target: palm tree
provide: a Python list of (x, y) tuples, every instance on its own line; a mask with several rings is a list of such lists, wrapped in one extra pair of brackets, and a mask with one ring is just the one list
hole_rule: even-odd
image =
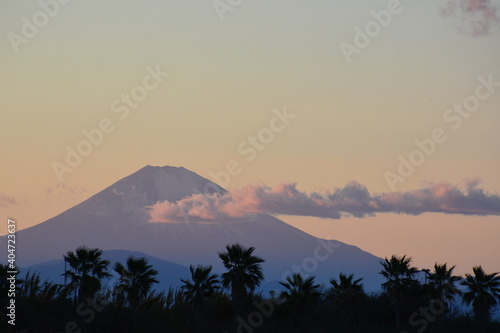
[(353, 321), (354, 319), (354, 306), (366, 295), (363, 288), (363, 284), (361, 282), (362, 278), (354, 280), (354, 276), (352, 273), (348, 276), (340, 272), (338, 280), (332, 279), (330, 281), (332, 287), (330, 291), (335, 303), (336, 307), (342, 312), (344, 316), (348, 315), (350, 320)]
[(283, 282), (278, 282), (287, 290), (280, 292), (280, 297), (286, 302), (292, 303), (295, 305), (303, 305), (309, 308), (315, 305), (321, 295), (319, 290), (320, 284), (315, 284), (315, 275), (307, 278), (302, 277), (302, 275), (298, 273), (294, 273), (292, 276), (288, 276)]
[(71, 284), (75, 292), (77, 292), (76, 301), (79, 303), (85, 300), (89, 297), (94, 297), (97, 292), (101, 289), (101, 280), (111, 276), (107, 271), (110, 262), (101, 258), (103, 251), (97, 248), (91, 249), (84, 246), (81, 246), (74, 251), (69, 251), (63, 256), (64, 260), (70, 267), (63, 275), (71, 279)]
[(192, 281), (181, 279), (184, 284), (182, 287), (184, 295), (187, 301), (192, 302), (198, 306), (204, 303), (214, 295), (215, 291), (219, 288), (217, 285), (219, 282), (217, 274), (211, 274), (212, 266), (204, 266), (200, 265), (196, 267), (190, 264), (191, 279)]
[(432, 297), (439, 298), (444, 302), (448, 308), (450, 303), (454, 299), (455, 295), (462, 295), (461, 291), (454, 285), (459, 281), (463, 279), (459, 276), (454, 276), (453, 273), (455, 266), (448, 268), (446, 263), (440, 265), (435, 263), (434, 267), (434, 271), (428, 274), (428, 284), (431, 289)]
[(196, 267), (190, 264), (191, 279), (192, 281), (181, 279), (184, 284), (181, 288), (183, 290), (183, 294), (186, 300), (192, 304), (197, 322), (197, 330), (201, 332), (204, 331), (203, 323), (204, 321), (204, 311), (206, 303), (211, 299), (219, 288), (218, 274), (211, 274), (212, 266), (204, 266), (200, 265)]
[(496, 273), (486, 274), (481, 266), (475, 266), (473, 270), (474, 275), (466, 274), (466, 278), (461, 284), (467, 287), (468, 291), (463, 294), (463, 302), (469, 305), (472, 304), (473, 309), (476, 320), (480, 321), (484, 328), (485, 323), (490, 322), (491, 308), (500, 303), (500, 277), (498, 272)]
[(126, 260), (126, 267), (122, 264), (118, 262), (114, 265), (114, 270), (120, 275), (119, 280), (118, 288), (122, 290), (126, 295), (127, 300), (131, 308), (135, 310), (139, 307), (142, 300), (146, 298), (154, 283), (160, 282), (155, 277), (159, 272), (152, 268), (154, 266), (148, 264), (147, 258), (135, 258), (131, 256)]
[(253, 255), (254, 247), (247, 248), (239, 244), (226, 245), (226, 252), (222, 252), (218, 253), (219, 257), (222, 261), (227, 271), (221, 275), (223, 288), (231, 288), (232, 303), (235, 316), (244, 316), (246, 305), (248, 298), (248, 291), (252, 291), (258, 286), (264, 278), (262, 271), (261, 264), (265, 260), (261, 258)]
[(320, 285), (315, 283), (315, 275), (304, 279), (301, 274), (295, 273), (291, 276), (288, 276), (284, 282), (278, 282), (287, 290), (280, 292), (280, 298), (284, 301), (283, 305), (291, 313), (293, 322), (296, 326), (300, 326), (300, 317), (313, 309), (317, 304), (321, 296), (321, 292), (319, 290)]
[(401, 307), (403, 307), (408, 298), (410, 292), (419, 286), (419, 282), (413, 277), (419, 270), (415, 267), (411, 266), (412, 257), (400, 256), (392, 255), (390, 259), (386, 258), (381, 263), (383, 270), (379, 272), (381, 274), (388, 280), (382, 284), (382, 288), (388, 295), (391, 303), (395, 310), (396, 325), (399, 326), (400, 322), (400, 315)]
[(114, 270), (120, 275), (119, 279), (119, 283), (116, 288), (117, 288), (119, 294), (123, 293), (133, 311), (133, 315), (132, 319), (133, 325), (133, 331), (137, 333), (137, 322), (138, 310), (141, 305), (147, 298), (153, 284), (160, 282), (154, 277), (159, 273), (148, 262), (145, 257), (135, 258), (132, 256), (127, 258), (126, 267), (122, 264), (118, 262), (114, 265)]

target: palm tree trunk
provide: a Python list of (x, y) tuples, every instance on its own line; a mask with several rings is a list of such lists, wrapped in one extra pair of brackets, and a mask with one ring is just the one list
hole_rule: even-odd
[(402, 295), (398, 293), (396, 300), (396, 326), (399, 328), (401, 324), (401, 308), (403, 305), (403, 299)]
[(195, 329), (197, 333), (202, 333), (205, 331), (204, 322), (204, 309), (202, 305), (200, 304), (196, 304), (195, 306), (196, 322), (195, 320), (196, 329)]
[(240, 317), (244, 318), (246, 313), (246, 289), (236, 285), (232, 285), (232, 296), (233, 310), (236, 318)]
[(137, 329), (138, 313), (138, 307), (135, 307), (133, 312), (133, 316), (132, 321), (133, 319), (133, 324), (132, 329), (133, 333), (137, 333)]

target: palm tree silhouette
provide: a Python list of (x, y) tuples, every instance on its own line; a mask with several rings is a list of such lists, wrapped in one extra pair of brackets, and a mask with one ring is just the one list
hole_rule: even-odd
[(236, 317), (245, 315), (246, 305), (248, 298), (248, 291), (252, 291), (258, 286), (264, 278), (262, 271), (261, 264), (265, 260), (261, 258), (253, 255), (254, 247), (247, 248), (239, 244), (234, 244), (230, 245), (226, 245), (226, 252), (222, 252), (218, 253), (219, 257), (222, 261), (227, 271), (221, 275), (223, 288), (231, 288), (231, 293), (233, 308)]
[(455, 268), (455, 266), (448, 268), (446, 263), (440, 265), (435, 263), (434, 267), (434, 271), (429, 273), (427, 277), (429, 282), (427, 283), (431, 290), (431, 295), (432, 297), (441, 299), (446, 305), (448, 309), (450, 304), (454, 299), (455, 295), (461, 295), (462, 293), (455, 285), (458, 281), (462, 280), (462, 277), (453, 275), (453, 271)]
[(151, 289), (153, 284), (159, 282), (155, 277), (158, 273), (148, 262), (145, 258), (139, 258), (129, 257), (126, 262), (126, 267), (120, 263), (115, 263), (114, 270), (120, 275), (119, 280), (118, 288), (121, 288), (126, 295), (129, 304), (131, 308), (136, 309), (140, 306), (140, 302), (147, 297), (149, 292)]
[(191, 279), (192, 281), (181, 279), (184, 284), (182, 287), (184, 295), (187, 301), (193, 302), (196, 304), (201, 304), (205, 302), (214, 295), (215, 291), (219, 288), (217, 285), (219, 282), (217, 274), (211, 274), (212, 266), (204, 266), (200, 265), (196, 267), (190, 264)]
[(496, 273), (486, 274), (481, 266), (475, 266), (473, 270), (474, 275), (466, 274), (466, 278), (461, 284), (467, 287), (468, 291), (463, 294), (463, 302), (469, 305), (472, 304), (475, 317), (481, 324), (484, 332), (484, 325), (490, 321), (491, 309), (500, 302), (500, 276)]
[(160, 282), (154, 277), (159, 273), (148, 262), (146, 258), (135, 258), (131, 256), (127, 258), (126, 267), (122, 264), (118, 262), (114, 265), (114, 270), (120, 275), (117, 289), (125, 294), (125, 296), (130, 306), (133, 310), (133, 329), (135, 333), (137, 330), (137, 320), (138, 310), (144, 300), (147, 299), (149, 293), (154, 283)]
[(386, 258), (381, 263), (383, 270), (379, 272), (381, 274), (388, 280), (382, 284), (382, 288), (388, 295), (391, 303), (394, 308), (395, 312), (396, 325), (399, 327), (400, 323), (400, 317), (401, 309), (408, 297), (409, 292), (418, 286), (419, 282), (413, 277), (419, 270), (411, 265), (412, 258), (404, 256), (400, 257), (393, 255), (390, 259)]
[(305, 278), (301, 275), (295, 272), (292, 276), (288, 276), (284, 282), (278, 282), (286, 289), (280, 293), (280, 298), (284, 301), (283, 306), (289, 311), (292, 316), (293, 323), (298, 327), (300, 327), (300, 320), (302, 316), (312, 310), (316, 305), (321, 297), (321, 293), (319, 289), (320, 285), (315, 283), (315, 276)]
[(204, 316), (204, 312), (206, 304), (214, 295), (219, 288), (218, 274), (211, 274), (212, 266), (205, 266), (199, 265), (196, 267), (190, 264), (191, 281), (183, 279), (180, 280), (185, 284), (181, 287), (185, 299), (193, 305), (193, 308), (197, 322), (197, 330), (201, 332), (203, 331)]
[(90, 297), (91, 299), (101, 288), (101, 280), (111, 276), (107, 271), (110, 261), (102, 259), (102, 250), (96, 248), (90, 249), (84, 246), (80, 246), (74, 251), (69, 251), (63, 256), (64, 260), (70, 267), (63, 275), (70, 278), (71, 283), (73, 290), (77, 293), (75, 301), (79, 303)]
[(340, 272), (338, 280), (332, 279), (331, 278), (330, 282), (332, 286), (330, 292), (333, 297), (334, 302), (337, 309), (345, 316), (349, 317), (350, 321), (354, 321), (354, 307), (365, 295), (362, 282), (361, 282), (362, 278), (354, 280), (354, 276), (352, 273), (348, 276)]

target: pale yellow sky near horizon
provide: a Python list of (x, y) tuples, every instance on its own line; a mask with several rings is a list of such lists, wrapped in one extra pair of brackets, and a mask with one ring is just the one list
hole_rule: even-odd
[[(243, 169), (226, 187), (230, 190), (250, 184), (275, 184), (295, 181), (303, 191), (333, 190), (355, 180), (366, 186), (372, 194), (391, 191), (384, 177), (385, 171), (397, 172), (399, 155), (406, 157), (417, 148), (414, 141), (429, 138), (434, 128), (443, 128), (448, 137), (397, 190), (405, 191), (419, 188), (423, 182), (448, 182), (459, 186), (466, 179), (481, 178), (481, 187), (490, 193), (500, 193), (500, 89), (479, 104), (479, 108), (455, 130), (442, 118), (447, 110), (474, 93), (480, 76), (500, 81), (500, 28), (494, 22), (489, 33), (476, 37), (458, 32), (459, 17), (445, 17), (439, 13), (446, 1), (401, 1), (401, 13), (391, 15), (390, 21), (348, 64), (339, 46), (343, 42), (354, 44), (355, 29), (374, 21), (372, 11), (386, 10), (390, 1), (356, 2), (346, 0), (309, 2), (283, 0), (243, 2), (221, 20), (211, 2), (160, 1), (69, 1), (15, 52), (8, 34), (22, 34), (24, 16), (31, 21), (42, 9), (37, 1), (7, 1), (0, 3), (0, 91), (0, 148), (5, 159), (0, 174), (0, 216), (17, 218), (21, 229), (40, 223), (60, 213), (146, 165), (183, 166), (209, 179), (210, 172), (222, 171), (230, 160), (237, 160)], [(500, 218), (434, 214), (415, 216), (383, 214), (375, 217), (335, 220), (282, 216), (283, 220), (316, 236), (337, 238), (380, 256), (392, 254), (397, 247), (413, 256), (419, 265), (431, 265), (435, 254), (463, 268), (476, 261), (500, 272), (499, 259)], [(53, 169), (54, 161), (64, 163), (67, 146), (74, 148), (85, 138), (81, 131), (95, 129), (104, 118), (111, 120), (114, 128), (71, 173), (65, 173), (61, 184)], [(250, 162), (237, 150), (240, 144), (269, 125), (274, 110), (285, 108), (296, 117)], [(144, 82), (148, 67), (170, 73), (122, 120), (112, 105)], [(436, 239), (444, 239), (442, 249), (430, 250)], [(413, 244), (403, 243), (409, 234), (415, 239)], [(468, 248), (465, 253), (463, 240), (470, 236)], [(10, 205), (1, 195), (17, 202)]]

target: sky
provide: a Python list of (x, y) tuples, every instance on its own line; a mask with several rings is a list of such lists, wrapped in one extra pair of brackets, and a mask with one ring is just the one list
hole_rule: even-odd
[[(500, 271), (500, 204), (500, 153), (500, 0), (379, 1), (325, 0), (203, 1), (58, 0), (24, 1), (7, 0), (0, 3), (0, 144), (3, 160), (0, 176), (0, 214), (4, 220), (15, 217), (21, 230), (51, 218), (146, 165), (183, 166), (246, 198), (247, 192), (278, 200), (272, 207), (255, 204), (248, 209), (276, 213), (282, 220), (314, 235), (353, 244), (380, 257), (403, 253), (412, 256), (419, 267), (431, 267), (436, 261), (453, 263), (461, 275), (480, 263), (488, 271)], [(312, 204), (300, 212), (284, 205), (280, 190), (292, 186), (295, 194)], [(352, 206), (331, 199), (335, 193), (358, 207), (354, 214)], [(359, 193), (369, 193), (359, 209)], [(347, 192), (354, 183), (361, 192)]]

